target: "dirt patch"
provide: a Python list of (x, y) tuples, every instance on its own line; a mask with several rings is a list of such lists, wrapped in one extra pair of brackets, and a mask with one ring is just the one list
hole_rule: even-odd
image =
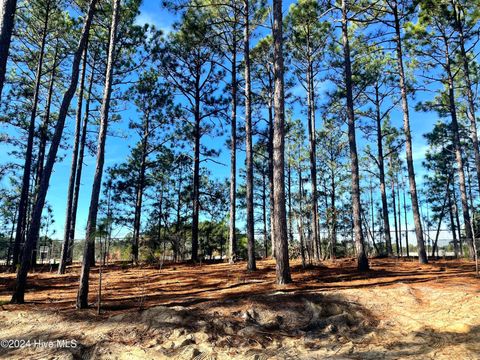
[[(472, 276), (472, 264), (467, 262), (440, 262), (421, 267), (415, 263), (384, 259), (372, 261), (372, 271), (365, 274), (356, 273), (351, 262), (326, 263), (319, 267), (303, 271), (295, 262), (292, 269), (294, 284), (283, 287), (274, 286), (273, 261), (259, 261), (259, 272), (245, 273), (243, 264), (221, 264), (197, 266), (173, 265), (163, 269), (113, 268), (107, 270), (104, 309), (102, 316), (95, 315), (94, 310), (73, 311), (76, 269), (64, 276), (42, 273), (34, 274), (27, 296), (28, 303), (21, 306), (3, 305), (0, 314), (1, 338), (44, 341), (75, 340), (77, 346), (73, 348), (59, 347), (47, 348), (36, 346), (0, 349), (0, 357), (18, 359), (162, 359), (377, 359), (478, 359), (480, 352), (479, 280)], [(7, 298), (11, 275), (3, 274), (1, 298)]]

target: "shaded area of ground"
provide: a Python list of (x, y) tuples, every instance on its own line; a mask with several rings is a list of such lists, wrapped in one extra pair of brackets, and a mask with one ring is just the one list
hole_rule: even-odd
[[(466, 261), (437, 261), (424, 266), (412, 261), (391, 259), (375, 259), (371, 261), (372, 270), (366, 273), (358, 273), (352, 260), (330, 261), (303, 271), (298, 261), (292, 264), (293, 284), (281, 287), (274, 284), (274, 262), (270, 260), (258, 262), (259, 271), (245, 272), (245, 263), (200, 265), (170, 264), (160, 270), (154, 267), (134, 268), (116, 265), (104, 270), (102, 293), (102, 315), (97, 316), (93, 310), (75, 311), (74, 306), (79, 268), (74, 265), (65, 276), (39, 272), (31, 275), (25, 305), (3, 305), (0, 315), (1, 339), (78, 340), (77, 348), (46, 348), (0, 349), (0, 357), (105, 358), (147, 359), (164, 358), (197, 359), (217, 358), (286, 359), (290, 358), (311, 359), (399, 359), (403, 358), (476, 359), (480, 358), (480, 280), (474, 277), (474, 264)], [(0, 274), (0, 302), (8, 302), (14, 279), (14, 274)], [(92, 273), (90, 302), (95, 304), (98, 285), (98, 267)]]

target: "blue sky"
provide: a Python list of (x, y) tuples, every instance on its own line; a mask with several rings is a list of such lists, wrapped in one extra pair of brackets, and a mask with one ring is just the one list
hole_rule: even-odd
[[(71, 150), (69, 148), (63, 161), (57, 163), (54, 168), (47, 200), (53, 207), (55, 222), (54, 228), (56, 232), (53, 238), (61, 238), (63, 233), (69, 172), (70, 168)], [(431, 130), (438, 117), (433, 113), (418, 113), (413, 110), (416, 101), (410, 101), (411, 112), (411, 122), (415, 165), (417, 174), (417, 183), (421, 184), (424, 173), (421, 163), (425, 156), (426, 144), (422, 135)], [(79, 203), (76, 233), (76, 238), (83, 238), (90, 197), (90, 192), (95, 162), (95, 157), (86, 156)], [(162, 9), (160, 1), (155, 0), (144, 1), (137, 20), (138, 24), (150, 23), (167, 33), (171, 30), (176, 17)], [(119, 162), (125, 160), (130, 150), (128, 146), (133, 144), (138, 140), (130, 134), (126, 140), (116, 137), (109, 137), (107, 140), (105, 168)], [(229, 176), (229, 153), (225, 145), (225, 138), (213, 139), (204, 138), (203, 141), (208, 141), (215, 149), (223, 148), (219, 160), (224, 166), (212, 163), (206, 164), (216, 178), (225, 178)], [(121, 114), (122, 118), (121, 123), (113, 126), (126, 132), (128, 120), (136, 115), (135, 110), (129, 109)], [(68, 145), (72, 144), (73, 126), (73, 119), (69, 118), (67, 126), (65, 140)], [(392, 123), (398, 127), (402, 126), (402, 112), (398, 109), (392, 113)], [(244, 153), (238, 153), (238, 168), (242, 168), (244, 163)], [(428, 94), (420, 94), (416, 100), (428, 98), (434, 95)], [(300, 109), (296, 108), (294, 113), (295, 117), (301, 117)], [(359, 144), (360, 148), (365, 145), (365, 141), (359, 137)], [(292, 1), (284, 3), (285, 11)], [(410, 215), (409, 228), (412, 228), (412, 221)], [(318, 96), (321, 103), (322, 92)], [(240, 121), (243, 120), (240, 109)], [(302, 95), (301, 90), (298, 90), (298, 95)], [(228, 134), (229, 129), (225, 128)], [(4, 145), (0, 145), (1, 150)]]

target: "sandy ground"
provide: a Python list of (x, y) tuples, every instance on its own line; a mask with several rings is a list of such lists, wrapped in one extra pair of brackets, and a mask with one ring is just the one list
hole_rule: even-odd
[(103, 278), (102, 315), (96, 315), (94, 308), (98, 286), (98, 268), (93, 270), (91, 292), (92, 310), (73, 310), (79, 270), (73, 266), (65, 276), (41, 272), (31, 275), (25, 305), (8, 305), (14, 274), (0, 274), (0, 301), (4, 304), (0, 313), (0, 340), (20, 340), (0, 349), (0, 358), (17, 359), (241, 359), (480, 359), (480, 279), (473, 277), (474, 264), (464, 261), (438, 261), (421, 266), (414, 262), (391, 259), (376, 259), (371, 262), (372, 270), (364, 274), (356, 273), (353, 261), (345, 260), (325, 263), (303, 271), (296, 261), (292, 267), (293, 284), (281, 287), (274, 284), (274, 261), (259, 261), (257, 272), (246, 273), (245, 264), (169, 265), (161, 269), (114, 266), (105, 271)]

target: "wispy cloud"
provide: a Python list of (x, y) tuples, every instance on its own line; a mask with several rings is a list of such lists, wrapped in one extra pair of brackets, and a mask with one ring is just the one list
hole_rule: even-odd
[(160, 30), (165, 34), (171, 33), (172, 29), (172, 25), (170, 24), (166, 24), (166, 23), (159, 14), (154, 14), (150, 11), (142, 10), (140, 14), (137, 17), (135, 23), (142, 26), (146, 24), (152, 25), (156, 28)]

